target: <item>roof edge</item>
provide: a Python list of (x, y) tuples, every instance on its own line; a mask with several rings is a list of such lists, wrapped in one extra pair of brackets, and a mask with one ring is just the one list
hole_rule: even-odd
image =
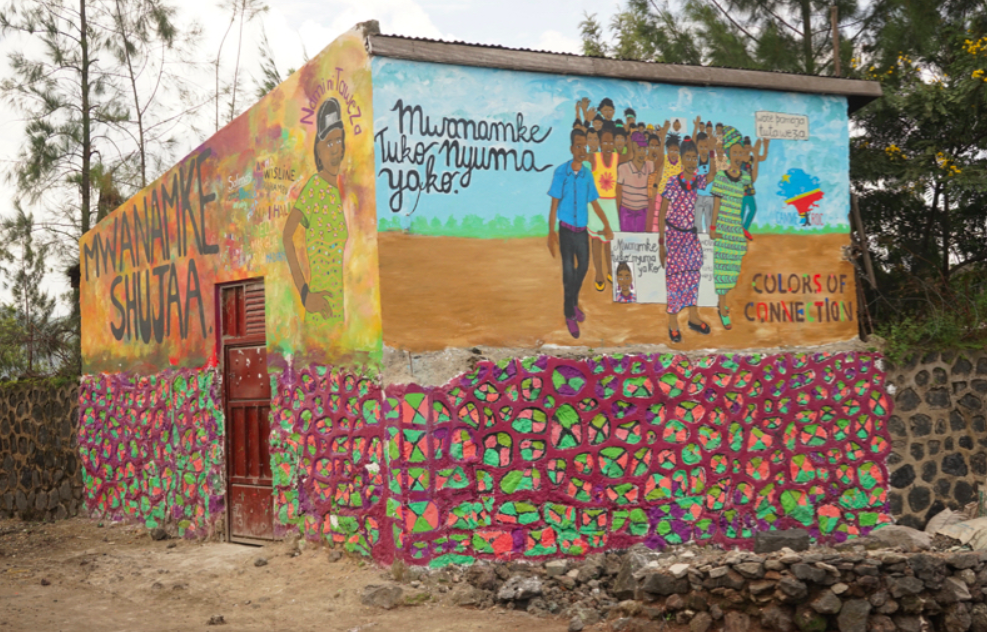
[(490, 45), (458, 43), (381, 34), (376, 20), (356, 25), (364, 32), (368, 55), (427, 62), (567, 75), (597, 76), (628, 80), (708, 87), (718, 86), (846, 96), (850, 114), (883, 95), (881, 85), (875, 81), (752, 70), (621, 60), (528, 50), (513, 49)]

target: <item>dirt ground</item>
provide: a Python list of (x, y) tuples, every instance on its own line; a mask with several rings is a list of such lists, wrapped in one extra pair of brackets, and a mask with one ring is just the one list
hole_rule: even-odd
[[(594, 270), (591, 265), (580, 294), (580, 304), (587, 317), (579, 340), (574, 340), (567, 331), (562, 312), (561, 262), (551, 257), (544, 238), (496, 240), (417, 236), (396, 232), (379, 233), (379, 243), (384, 341), (388, 346), (413, 352), (437, 351), (450, 347), (535, 347), (546, 344), (600, 347), (629, 344), (667, 344), (680, 350), (806, 346), (848, 340), (857, 335), (856, 299), (852, 265), (842, 260), (842, 247), (848, 244), (847, 234), (791, 235), (756, 235), (748, 250), (736, 288), (728, 296), (734, 327), (729, 333), (721, 327), (715, 308), (701, 308), (700, 314), (713, 330), (704, 336), (686, 329), (686, 314), (680, 315), (683, 343), (670, 344), (664, 304), (617, 305), (612, 302), (610, 291), (598, 292), (593, 288)], [(750, 302), (813, 301), (826, 299), (853, 302), (854, 320), (839, 322), (771, 322), (747, 321), (743, 312)], [(767, 294), (755, 292), (752, 282), (757, 275), (822, 275), (823, 285), (829, 274), (845, 275), (846, 285), (835, 293), (807, 294)]]
[[(363, 586), (384, 583), (387, 572), (365, 561), (345, 558), (331, 563), (325, 549), (308, 546), (299, 552), (296, 545), (282, 541), (262, 548), (215, 542), (153, 541), (143, 527), (118, 525), (97, 526), (96, 522), (78, 518), (48, 524), (0, 521), (0, 631), (193, 631), (198, 630), (388, 632), (486, 632), (537, 629), (541, 632), (563, 632), (568, 622), (535, 618), (523, 612), (496, 610), (477, 611), (444, 604), (440, 598), (385, 611), (360, 604)], [(415, 603), (415, 590), (405, 587), (406, 599)], [(225, 625), (209, 625), (210, 618), (222, 616)], [(254, 566), (258, 558), (269, 560), (265, 566)]]

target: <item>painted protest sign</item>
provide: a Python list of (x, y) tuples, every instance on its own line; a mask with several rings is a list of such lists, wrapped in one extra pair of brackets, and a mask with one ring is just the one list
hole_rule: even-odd
[[(623, 261), (630, 266), (633, 300), (620, 298), (629, 294), (615, 282), (613, 286), (613, 302), (658, 303), (666, 303), (667, 295), (665, 269), (660, 263), (659, 238), (658, 233), (636, 233), (616, 232), (611, 247), (612, 265), (615, 272)], [(713, 266), (713, 241), (706, 235), (700, 235), (700, 240), (703, 250), (703, 260), (698, 298), (700, 307), (716, 307), (717, 301), (714, 287)]]
[(772, 139), (805, 141), (809, 140), (809, 116), (763, 111), (758, 111), (755, 115), (755, 124), (757, 136), (763, 139)]

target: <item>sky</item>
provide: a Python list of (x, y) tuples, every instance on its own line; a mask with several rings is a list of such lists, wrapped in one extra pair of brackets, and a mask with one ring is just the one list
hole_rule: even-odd
[[(617, 0), (501, 0), (497, 3), (486, 0), (318, 0), (279, 0), (268, 5), (268, 10), (245, 28), (242, 41), (240, 67), (249, 81), (260, 76), (258, 47), (263, 32), (268, 38), (279, 70), (285, 77), (287, 69), (296, 69), (357, 23), (377, 19), (383, 34), (454, 40), (577, 54), (580, 50), (579, 24), (586, 13), (595, 14), (605, 22), (619, 7)], [(170, 0), (180, 24), (198, 23), (202, 30), (196, 55), (204, 64), (213, 60), (230, 23), (230, 11), (215, 0)], [(5, 104), (0, 103), (0, 161), (6, 174), (10, 171), (23, 139), (23, 122), (18, 114)], [(13, 50), (31, 50), (31, 43), (8, 38), (0, 41), (0, 78), (8, 75), (7, 57)], [(174, 149), (175, 162), (209, 137), (209, 132), (179, 134), (179, 146)], [(228, 35), (223, 47), (222, 64), (224, 74), (231, 76), (236, 56), (237, 24)], [(69, 290), (64, 276), (56, 270), (57, 261), (51, 261), (49, 274), (43, 287), (51, 294), (60, 296)], [(0, 217), (10, 216), (14, 211), (13, 202), (15, 191), (12, 185), (0, 178)], [(28, 207), (40, 220), (45, 218), (45, 209)], [(0, 287), (0, 300), (8, 300), (9, 294)], [(67, 313), (69, 307), (62, 303), (58, 312)]]

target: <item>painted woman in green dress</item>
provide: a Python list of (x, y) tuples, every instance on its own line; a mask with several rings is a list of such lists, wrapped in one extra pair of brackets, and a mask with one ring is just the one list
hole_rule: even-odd
[[(343, 320), (343, 259), (348, 233), (338, 182), (338, 177), (345, 150), (345, 135), (340, 104), (335, 98), (328, 98), (320, 107), (317, 114), (317, 129), (314, 152), (317, 171), (305, 184), (286, 220), (283, 236), (286, 257), (293, 280), (308, 316), (316, 322), (340, 324)], [(306, 282), (294, 245), (293, 236), (300, 224), (304, 229), (305, 246), (311, 277)]]
[(714, 199), (713, 214), (710, 236), (714, 241), (714, 281), (715, 291), (718, 296), (718, 312), (724, 328), (728, 330), (732, 328), (726, 296), (736, 285), (740, 272), (742, 260), (748, 250), (741, 219), (741, 209), (746, 186), (752, 186), (751, 175), (741, 169), (746, 154), (742, 143), (743, 137), (734, 127), (726, 126), (723, 135), (723, 147), (729, 167), (716, 175), (711, 192)]

